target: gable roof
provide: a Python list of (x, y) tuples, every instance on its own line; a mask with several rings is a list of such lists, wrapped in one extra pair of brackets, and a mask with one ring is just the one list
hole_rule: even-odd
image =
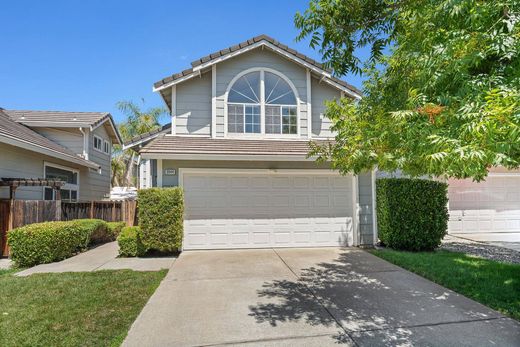
[(154, 84), (154, 91), (159, 91), (199, 75), (202, 69), (261, 46), (264, 46), (282, 55), (298, 64), (310, 69), (313, 72), (319, 75), (327, 82), (338, 89), (342, 90), (350, 96), (357, 99), (361, 98), (362, 92), (358, 89), (344, 81), (333, 76), (331, 70), (326, 68), (322, 64), (307, 56), (296, 51), (266, 35), (259, 35), (241, 43), (224, 49), (196, 60), (191, 63), (192, 68), (184, 70), (162, 79)]
[(0, 142), (4, 143), (54, 157), (86, 167), (98, 169), (100, 165), (82, 158), (70, 150), (50, 140), (22, 124), (16, 122), (10, 118), (4, 110), (0, 108)]
[(17, 110), (2, 110), (14, 121), (30, 127), (72, 127), (76, 128), (83, 127), (87, 127), (93, 130), (102, 125), (108, 122), (109, 126), (109, 134), (115, 142), (121, 145), (122, 141), (114, 121), (110, 113), (102, 112), (78, 112), (56, 111)]

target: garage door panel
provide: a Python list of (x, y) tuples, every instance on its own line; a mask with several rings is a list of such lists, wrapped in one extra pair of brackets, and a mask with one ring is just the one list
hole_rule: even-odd
[(520, 231), (520, 176), (489, 176), (486, 181), (478, 183), (467, 180), (453, 180), (449, 182), (449, 196), (450, 218), (448, 226), (450, 232), (455, 233), (471, 233), (480, 232), (484, 233), (501, 232), (516, 232)]
[(293, 175), (246, 173), (237, 174), (229, 173), (207, 172), (205, 173), (187, 173), (183, 175), (185, 195), (185, 249), (203, 249), (230, 248), (332, 246), (345, 245), (352, 240), (352, 178), (329, 175)]

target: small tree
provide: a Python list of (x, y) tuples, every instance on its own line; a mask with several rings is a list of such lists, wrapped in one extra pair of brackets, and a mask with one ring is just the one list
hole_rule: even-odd
[[(153, 107), (144, 111), (135, 103), (131, 101), (121, 101), (117, 103), (118, 109), (125, 114), (126, 120), (118, 125), (118, 129), (124, 142), (127, 141), (138, 135), (155, 130), (160, 127), (160, 121), (168, 112), (165, 108), (159, 107)], [(134, 171), (135, 159), (136, 152), (132, 149), (123, 150), (121, 146), (114, 146), (112, 164), (112, 186), (120, 185), (131, 186), (135, 184), (133, 175)], [(144, 105), (144, 98), (141, 103)]]

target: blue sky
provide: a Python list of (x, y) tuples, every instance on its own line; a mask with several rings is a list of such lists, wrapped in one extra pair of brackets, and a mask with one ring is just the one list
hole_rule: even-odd
[[(121, 100), (146, 101), (146, 106), (163, 106), (159, 94), (151, 92), (153, 83), (171, 74), (190, 67), (190, 62), (210, 53), (264, 33), (317, 60), (321, 60), (319, 54), (308, 47), (308, 42), (294, 42), (298, 31), (294, 28), (293, 17), (298, 10), (303, 11), (307, 6), (308, 1), (275, 1), (271, 0), (253, 1), (118, 1), (114, 0), (94, 1), (56, 1), (9, 1), (2, 4), (2, 24), (0, 28), (0, 41), (2, 49), (0, 56), (0, 107), (8, 109), (60, 110), (73, 111), (109, 111), (119, 122), (123, 117), (114, 104)], [(362, 86), (359, 76), (345, 76), (346, 81), (358, 87)]]

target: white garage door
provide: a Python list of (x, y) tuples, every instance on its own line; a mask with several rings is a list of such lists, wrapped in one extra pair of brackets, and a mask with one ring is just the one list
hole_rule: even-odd
[(191, 171), (185, 169), (180, 172), (185, 195), (185, 232), (183, 248), (188, 249), (264, 248), (275, 247), (343, 246), (352, 244), (352, 205), (353, 201), (352, 178), (332, 174), (328, 171), (291, 173), (281, 172), (276, 173), (265, 171), (224, 172), (219, 170)]
[(476, 183), (469, 180), (453, 180), (449, 182), (449, 204), (450, 212), (449, 233), (475, 233), (520, 232), (520, 175), (501, 175), (497, 174), (488, 177), (484, 182)]

